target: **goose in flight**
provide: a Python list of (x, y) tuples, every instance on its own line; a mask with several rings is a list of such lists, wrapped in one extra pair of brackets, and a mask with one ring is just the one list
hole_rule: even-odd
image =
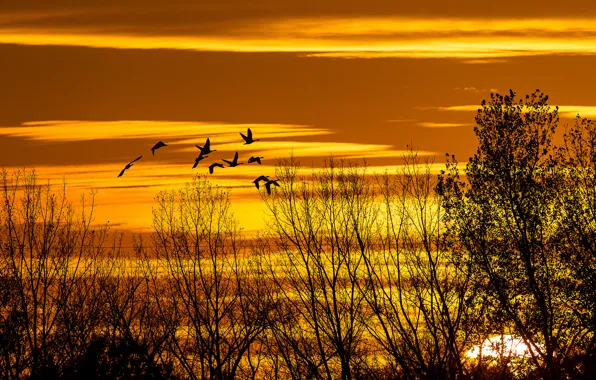
[(118, 177), (118, 178), (122, 176), (126, 170), (131, 168), (133, 165), (133, 163), (141, 159), (143, 156), (141, 155), (126, 165), (119, 174)]
[(210, 140), (208, 137), (203, 147), (196, 145), (197, 148), (201, 150), (201, 152), (205, 155), (207, 155), (213, 152), (218, 151), (216, 150), (211, 150), (210, 147)]
[(152, 153), (152, 155), (154, 155), (154, 151), (162, 147), (164, 147), (169, 146), (162, 141), (160, 141), (154, 145), (151, 149)]
[(231, 161), (224, 159), (221, 160), (225, 162), (230, 166), (228, 167), (235, 167), (244, 163), (238, 163), (238, 152), (236, 152), (233, 160)]
[(210, 174), (214, 174), (213, 173), (215, 167), (224, 168), (224, 166), (222, 164), (218, 163), (214, 163), (209, 166), (209, 170)]
[(241, 137), (244, 139), (245, 143), (244, 145), (252, 144), (253, 143), (257, 141), (260, 141), (260, 139), (253, 139), (252, 134), (252, 132), (250, 128), (248, 128), (247, 132), (247, 136), (242, 133), (240, 133)]
[(199, 155), (195, 160), (193, 167), (192, 167), (193, 169), (196, 168), (199, 163), (199, 162), (208, 157), (207, 155), (203, 155), (203, 154), (202, 150), (199, 154)]
[(262, 164), (261, 161), (262, 157), (263, 158), (265, 157), (259, 156), (256, 157), (252, 156), (248, 159), (248, 163), (251, 163), (256, 162), (260, 165)]
[(265, 183), (265, 186), (268, 194), (270, 195), (271, 193), (271, 185), (276, 185), (274, 186), (278, 187), (280, 186), (278, 182), (277, 181), (279, 180), (269, 180), (269, 181)]
[(269, 176), (267, 176), (261, 175), (260, 177), (256, 178), (253, 182), (255, 185), (258, 190), (259, 188), (259, 182), (261, 181), (268, 182), (269, 180)]

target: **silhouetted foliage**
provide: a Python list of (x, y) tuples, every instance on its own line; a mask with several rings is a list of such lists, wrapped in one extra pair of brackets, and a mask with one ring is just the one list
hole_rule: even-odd
[(442, 177), (438, 189), (444, 200), (446, 228), (453, 241), (452, 254), (462, 253), (473, 269), (472, 280), (479, 296), (487, 299), (487, 334), (509, 332), (522, 338), (531, 355), (530, 366), (517, 369), (517, 375), (538, 376), (545, 378), (561, 378), (566, 370), (564, 364), (579, 350), (584, 352), (586, 346), (577, 347), (584, 338), (592, 335), (586, 328), (570, 291), (577, 279), (572, 274), (577, 263), (569, 260), (568, 244), (563, 244), (560, 239), (570, 222), (561, 206), (561, 196), (567, 188), (573, 194), (587, 190), (581, 186), (569, 187), (577, 178), (573, 171), (565, 171), (552, 140), (558, 120), (557, 108), (550, 108), (547, 103), (548, 97), (538, 91), (520, 100), (512, 90), (507, 96), (492, 94), (490, 102), (483, 102), (477, 116), (475, 131), (480, 142), (477, 151), (466, 166), (465, 179), (461, 179), (454, 159), (449, 160), (446, 174)]
[(65, 370), (62, 379), (156, 379), (169, 379), (173, 378), (171, 366), (165, 367), (155, 362), (146, 347), (137, 342), (119, 338), (112, 340), (102, 337), (91, 341), (83, 354), (75, 359), (73, 363)]

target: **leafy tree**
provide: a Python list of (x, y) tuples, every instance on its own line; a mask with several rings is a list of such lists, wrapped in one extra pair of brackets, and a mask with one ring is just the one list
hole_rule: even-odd
[(553, 156), (553, 138), (558, 121), (558, 109), (548, 106), (548, 97), (538, 91), (518, 100), (513, 90), (507, 95), (491, 94), (491, 101), (483, 101), (476, 117), (475, 133), (478, 137), (478, 149), (465, 168), (465, 179), (461, 178), (454, 158), (449, 159), (447, 170), (441, 177), (437, 190), (444, 198), (446, 228), (455, 240), (453, 253), (462, 249), (473, 268), (473, 285), (488, 302), (487, 325), (496, 333), (510, 331), (523, 339), (529, 350), (531, 368), (526, 374), (534, 373), (544, 378), (559, 378), (561, 366), (574, 342), (574, 338), (580, 328), (577, 314), (570, 310), (567, 290), (569, 270), (560, 257), (557, 247), (562, 214), (557, 202), (564, 180), (557, 158)]
[(558, 199), (558, 207), (562, 210), (564, 223), (561, 223), (559, 235), (559, 248), (562, 258), (570, 268), (568, 283), (569, 301), (568, 307), (580, 317), (578, 323), (583, 329), (575, 328), (572, 338), (575, 344), (564, 364), (570, 373), (596, 377), (596, 334), (596, 273), (596, 121), (583, 119), (578, 116), (573, 126), (567, 128), (564, 138), (564, 143), (558, 151), (558, 157), (564, 170), (565, 178)]

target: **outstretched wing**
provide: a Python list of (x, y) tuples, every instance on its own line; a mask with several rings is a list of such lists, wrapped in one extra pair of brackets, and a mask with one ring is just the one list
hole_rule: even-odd
[(142, 155), (138, 157), (129, 163), (129, 165), (130, 165), (139, 160), (143, 157)]
[(208, 151), (209, 149), (210, 151), (210, 140), (208, 137), (207, 139), (203, 148), (203, 149)]
[(236, 152), (234, 158), (234, 160), (232, 161), (237, 162), (238, 158), (238, 152)]
[(125, 167), (124, 169), (121, 169), (123, 170), (119, 173), (118, 178), (121, 177), (124, 173), (126, 169)]
[(241, 136), (245, 142), (248, 142), (249, 140), (247, 136), (246, 136), (242, 133), (240, 133)]
[(255, 185), (258, 190), (259, 188), (259, 178), (257, 178), (257, 179), (252, 182), (255, 184)]
[(267, 193), (270, 195), (271, 193), (271, 182), (267, 182), (265, 185)]
[(250, 128), (249, 127), (247, 131), (248, 137), (249, 138), (247, 139), (252, 140), (252, 132)]
[(193, 167), (192, 167), (193, 169), (196, 168), (199, 162), (199, 158), (195, 159), (195, 161)]

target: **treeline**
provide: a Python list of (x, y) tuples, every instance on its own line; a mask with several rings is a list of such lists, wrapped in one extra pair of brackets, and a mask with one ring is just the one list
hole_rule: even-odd
[(231, 212), (229, 192), (200, 177), (179, 191), (159, 193), (153, 213), (154, 232), (148, 241), (135, 237), (133, 250), (124, 252), (119, 234), (93, 226), (93, 196), (80, 202), (86, 207), (76, 211), (66, 200), (64, 187), (58, 193), (38, 183), (34, 173), (2, 174), (0, 221), (0, 377), (8, 379), (126, 379), (130, 378), (251, 379), (406, 379), (596, 378), (596, 123), (580, 118), (554, 143), (558, 120), (557, 109), (547, 106), (548, 98), (538, 91), (521, 99), (495, 94), (481, 106), (476, 117), (477, 151), (462, 171), (451, 155), (441, 175), (432, 174), (432, 165), (411, 152), (398, 172), (372, 175), (365, 166), (330, 159), (325, 168), (305, 174), (292, 157), (276, 167), (281, 186), (271, 196), (263, 195), (268, 224), (259, 236), (246, 238)]

